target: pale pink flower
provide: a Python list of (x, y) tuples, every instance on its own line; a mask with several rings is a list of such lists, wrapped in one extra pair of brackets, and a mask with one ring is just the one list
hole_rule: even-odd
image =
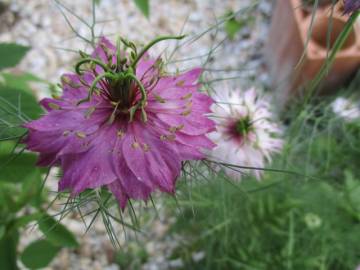
[[(273, 115), (270, 110), (270, 104), (266, 100), (259, 98), (254, 88), (248, 90), (244, 92), (237, 90), (231, 91), (225, 88), (220, 90), (215, 98), (216, 102), (212, 107), (213, 111), (213, 118), (217, 125), (217, 131), (210, 134), (210, 136), (217, 145), (211, 152), (212, 159), (221, 162), (241, 166), (259, 168), (265, 168), (266, 162), (270, 162), (272, 154), (281, 151), (283, 144), (283, 140), (279, 138), (281, 131), (280, 126), (273, 121)], [(249, 169), (243, 169), (239, 172), (231, 168), (225, 167), (225, 172), (230, 176), (236, 179), (241, 179), (241, 172), (248, 173), (252, 173), (260, 180), (261, 170)]]

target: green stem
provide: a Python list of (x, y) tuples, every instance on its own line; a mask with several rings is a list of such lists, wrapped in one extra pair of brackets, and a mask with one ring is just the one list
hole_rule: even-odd
[(119, 37), (117, 38), (116, 47), (116, 53), (117, 65), (116, 67), (119, 72), (119, 68), (121, 63), (121, 38)]
[(91, 57), (80, 60), (75, 66), (75, 70), (78, 75), (82, 75), (83, 74), (80, 70), (81, 65), (85, 64), (86, 63), (92, 62), (102, 67), (106, 72), (110, 72), (109, 68), (102, 62), (100, 60), (92, 58), (89, 58)]
[(183, 39), (185, 36), (186, 35), (182, 35), (180, 36), (165, 36), (159, 37), (155, 39), (146, 45), (140, 52), (137, 56), (135, 60), (133, 61), (132, 65), (131, 65), (134, 70), (138, 62), (145, 53), (153, 46), (159, 42), (164, 40), (168, 40), (172, 39), (177, 40)]

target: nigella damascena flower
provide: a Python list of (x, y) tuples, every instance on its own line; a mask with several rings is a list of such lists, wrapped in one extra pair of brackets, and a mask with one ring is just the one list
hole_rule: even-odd
[[(273, 116), (271, 112), (267, 101), (258, 97), (255, 89), (250, 89), (244, 92), (236, 90), (234, 92), (224, 89), (218, 95), (217, 101), (213, 106), (214, 118), (217, 124), (217, 131), (210, 134), (210, 138), (212, 138), (217, 145), (211, 153), (212, 159), (224, 163), (240, 166), (258, 168), (264, 168), (266, 161), (270, 161), (272, 153), (279, 152), (282, 148), (283, 142), (279, 137), (281, 130), (279, 126), (272, 120)], [(239, 180), (242, 172), (253, 173), (259, 180), (262, 172), (254, 169), (238, 171), (236, 168), (224, 166), (225, 171), (230, 177)]]
[(344, 0), (344, 13), (347, 14), (355, 12), (360, 10), (360, 0)]
[(347, 122), (352, 122), (356, 120), (360, 119), (360, 109), (359, 105), (352, 101), (351, 99), (342, 97), (338, 97), (331, 103), (331, 107), (334, 113)]
[(63, 175), (59, 183), (59, 190), (70, 190), (74, 196), (84, 190), (107, 186), (116, 197), (124, 209), (129, 198), (146, 200), (155, 189), (173, 194), (175, 187), (175, 182), (180, 172), (182, 161), (189, 160), (204, 159), (203, 150), (212, 148), (214, 144), (205, 135), (214, 129), (215, 123), (206, 117), (213, 102), (209, 96), (198, 92), (199, 86), (197, 82), (202, 69), (194, 69), (182, 74), (168, 76), (162, 68), (161, 59), (151, 59), (146, 51), (155, 43), (166, 38), (156, 40), (139, 52), (133, 43), (121, 39), (115, 46), (103, 37), (92, 55), (81, 54), (82, 58), (76, 65), (76, 73), (63, 75), (62, 80), (63, 95), (58, 98), (46, 98), (41, 101), (41, 105), (46, 109), (47, 113), (39, 119), (25, 124), (28, 129), (28, 135), (25, 141), (28, 149), (40, 153), (38, 165), (43, 166), (61, 165)]

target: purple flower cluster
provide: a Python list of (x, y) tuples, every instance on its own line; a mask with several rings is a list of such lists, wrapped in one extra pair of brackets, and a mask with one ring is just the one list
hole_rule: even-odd
[[(166, 74), (162, 67), (160, 59), (152, 59), (146, 52), (138, 58), (131, 75), (129, 71), (134, 57), (110, 43), (107, 39), (102, 38), (88, 62), (86, 58), (77, 65), (77, 73), (63, 75), (62, 80), (63, 95), (58, 98), (46, 98), (41, 101), (41, 105), (46, 109), (47, 113), (39, 119), (25, 124), (28, 134), (25, 142), (29, 150), (40, 153), (38, 166), (61, 166), (63, 175), (59, 183), (59, 191), (70, 190), (73, 196), (87, 189), (93, 189), (106, 186), (116, 197), (123, 209), (129, 199), (147, 200), (152, 192), (156, 190), (170, 193), (174, 193), (176, 180), (179, 175), (183, 161), (204, 159), (203, 149), (211, 149), (215, 145), (207, 138), (207, 134), (215, 129), (215, 124), (207, 116), (214, 101), (208, 96), (198, 92), (199, 86), (198, 79), (201, 73), (199, 68), (175, 76)], [(79, 67), (86, 66), (82, 71)], [(130, 47), (134, 47), (131, 42)]]

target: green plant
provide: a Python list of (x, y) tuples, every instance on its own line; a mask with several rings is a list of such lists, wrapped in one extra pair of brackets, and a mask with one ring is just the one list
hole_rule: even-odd
[[(30, 48), (13, 44), (0, 44), (0, 58), (5, 59), (0, 66), (0, 75), (1, 79), (0, 88), (0, 268), (6, 270), (18, 269), (17, 261), (19, 256), (24, 265), (31, 269), (36, 269), (44, 267), (50, 262), (62, 247), (76, 248), (78, 244), (73, 234), (52, 217), (46, 214), (45, 205), (47, 201), (46, 192), (43, 186), (44, 177), (47, 171), (34, 166), (37, 158), (35, 154), (26, 152), (21, 142), (26, 134), (21, 125), (28, 120), (38, 117), (42, 112), (28, 83), (32, 81), (42, 81), (35, 76), (27, 73), (14, 75), (1, 69), (11, 67), (17, 64)], [(33, 222), (37, 222), (44, 237), (31, 243), (19, 254), (18, 249), (19, 239), (22, 231)]]
[(236, 35), (241, 29), (254, 22), (254, 18), (251, 14), (246, 16), (242, 16), (238, 18), (237, 18), (235, 13), (233, 11), (229, 11), (224, 15), (224, 19), (226, 19), (226, 20), (224, 24), (224, 29), (226, 33), (230, 40), (234, 40)]
[[(221, 179), (213, 179), (211, 183), (202, 184), (192, 188), (192, 197), (178, 198), (179, 206), (185, 210), (179, 216), (174, 232), (182, 234), (188, 240), (174, 253), (172, 257), (181, 257), (186, 263), (185, 269), (263, 269), (354, 269), (358, 262), (357, 241), (360, 236), (358, 213), (354, 209), (348, 210), (356, 201), (348, 202), (349, 195), (354, 199), (353, 185), (359, 185), (359, 181), (351, 182), (348, 187), (336, 187), (323, 181), (314, 181), (303, 183), (303, 179), (294, 177), (290, 178), (275, 174), (269, 175), (260, 183), (248, 179), (236, 188), (231, 184)], [(205, 251), (206, 255), (205, 261), (197, 262), (192, 261), (192, 254), (197, 251)], [(248, 197), (244, 196), (239, 188), (247, 193)]]
[(149, 0), (134, 0), (134, 2), (138, 8), (143, 14), (145, 17), (149, 18), (150, 13)]
[[(172, 214), (182, 209), (178, 216), (178, 220), (172, 231), (183, 236), (184, 241), (173, 254), (173, 258), (182, 258), (185, 263), (184, 269), (314, 269), (354, 270), (360, 259), (358, 244), (360, 236), (360, 214), (359, 203), (360, 171), (357, 161), (360, 156), (360, 121), (346, 122), (332, 111), (330, 104), (334, 97), (322, 98), (304, 106), (302, 103), (283, 114), (285, 122), (288, 126), (286, 134), (287, 141), (283, 153), (276, 158), (272, 167), (277, 168), (286, 168), (284, 172), (276, 172), (266, 171), (261, 183), (247, 176), (241, 183), (228, 182), (222, 173), (207, 182), (199, 181), (190, 188), (184, 183), (177, 199), (178, 206), (171, 204)], [(206, 256), (203, 261), (195, 262), (192, 258), (192, 253), (204, 250)], [(348, 88), (346, 92), (351, 93), (360, 86), (359, 74)]]

